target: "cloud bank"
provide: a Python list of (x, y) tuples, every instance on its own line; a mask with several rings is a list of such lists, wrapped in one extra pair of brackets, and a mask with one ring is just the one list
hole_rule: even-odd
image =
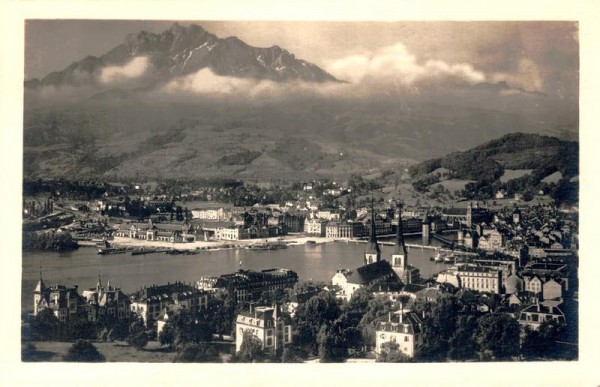
[(138, 78), (144, 75), (148, 67), (148, 58), (144, 57), (136, 57), (126, 64), (122, 66), (111, 66), (103, 68), (99, 77), (99, 81), (103, 84), (112, 84), (127, 80)]
[(172, 80), (163, 87), (161, 91), (171, 94), (192, 94), (216, 98), (225, 97), (262, 99), (267, 98), (280, 98), (294, 96), (322, 96), (334, 98), (367, 98), (393, 93), (412, 93), (434, 89), (446, 90), (456, 87), (466, 87), (488, 81), (490, 77), (467, 63), (449, 63), (439, 60), (428, 60), (423, 63), (419, 63), (416, 56), (410, 53), (401, 42), (378, 50), (357, 55), (351, 55), (330, 61), (325, 64), (325, 70), (344, 82), (311, 83), (298, 81), (280, 82), (223, 76), (216, 75), (209, 69), (203, 69), (193, 74)]
[(356, 83), (382, 80), (407, 86), (411, 86), (424, 81), (446, 81), (451, 80), (458, 83), (462, 82), (472, 84), (485, 81), (486, 77), (483, 73), (475, 70), (472, 65), (466, 63), (450, 64), (440, 60), (428, 60), (423, 64), (419, 64), (415, 55), (409, 52), (403, 43), (398, 43), (378, 50), (357, 55), (353, 55), (331, 61), (326, 64), (326, 69), (339, 79), (343, 79)]

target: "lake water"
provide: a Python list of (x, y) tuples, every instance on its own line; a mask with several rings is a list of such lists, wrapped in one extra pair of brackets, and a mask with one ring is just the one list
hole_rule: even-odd
[[(329, 282), (338, 268), (355, 268), (362, 265), (363, 254), (366, 244), (337, 242), (324, 244), (292, 246), (282, 250), (266, 251), (258, 250), (228, 249), (213, 251), (203, 251), (195, 255), (179, 255), (153, 254), (133, 256), (129, 254), (98, 255), (95, 248), (80, 248), (74, 251), (62, 253), (52, 252), (24, 252), (22, 263), (22, 311), (33, 310), (32, 293), (39, 278), (39, 271), (41, 267), (46, 285), (57, 284), (70, 285), (78, 284), (80, 291), (95, 286), (100, 272), (104, 284), (107, 280), (127, 293), (148, 285), (179, 281), (194, 283), (202, 276), (215, 276), (234, 272), (240, 268), (247, 269), (258, 270), (276, 267), (292, 269), (297, 272), (301, 280), (309, 280)], [(409, 262), (420, 269), (422, 277), (426, 278), (444, 269), (445, 264), (429, 261), (434, 250), (413, 248), (409, 250)], [(392, 246), (382, 246), (382, 258), (391, 261)], [(420, 238), (407, 238), (407, 243), (421, 243)], [(439, 242), (432, 240), (432, 244), (438, 246)]]

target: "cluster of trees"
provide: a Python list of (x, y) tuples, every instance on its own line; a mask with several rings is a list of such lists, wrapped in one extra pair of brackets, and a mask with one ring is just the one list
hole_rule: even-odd
[(441, 300), (438, 304), (416, 305), (417, 310), (425, 313), (423, 332), (423, 343), (415, 359), (416, 361), (433, 362), (452, 360), (456, 361), (475, 360), (509, 360), (523, 357), (530, 359), (571, 359), (576, 356), (572, 347), (566, 350), (558, 341), (565, 336), (565, 325), (552, 321), (545, 321), (537, 332), (526, 328), (524, 336), (521, 335), (521, 329), (516, 319), (498, 309), (494, 312), (484, 314), (464, 308), (464, 304), (459, 296), (455, 296)]
[(108, 341), (119, 340), (125, 340), (129, 335), (129, 328), (131, 323), (135, 321), (135, 318), (119, 320), (115, 318), (104, 317), (96, 321), (90, 321), (84, 316), (72, 316), (67, 322), (63, 323), (58, 320), (54, 314), (52, 309), (47, 308), (38, 312), (24, 328), (22, 334), (23, 340), (42, 341), (70, 341), (79, 339)]
[(352, 189), (353, 195), (367, 195), (371, 193), (371, 191), (380, 190), (382, 186), (378, 179), (371, 180), (365, 179), (361, 175), (357, 174), (352, 174), (349, 178), (347, 182), (348, 188)]
[(105, 192), (116, 195), (121, 192), (119, 187), (105, 183), (74, 180), (59, 179), (53, 180), (45, 180), (39, 179), (35, 180), (29, 179), (24, 179), (23, 184), (23, 196), (30, 196), (49, 195), (53, 198), (62, 198), (74, 200), (90, 200), (100, 198)]
[[(531, 199), (536, 191), (543, 190), (549, 193), (559, 203), (576, 201), (578, 185), (568, 181), (572, 177), (578, 175), (579, 165), (578, 157), (579, 147), (576, 142), (565, 142), (555, 138), (530, 134), (514, 133), (464, 152), (457, 152), (438, 159), (429, 160), (410, 167), (409, 172), (413, 180), (413, 187), (420, 192), (426, 192), (429, 186), (438, 182), (438, 176), (430, 173), (439, 168), (445, 168), (453, 172), (451, 177), (460, 179), (475, 180), (467, 185), (462, 193), (465, 198), (482, 200), (492, 198), (498, 190), (505, 189), (510, 197), (516, 193), (522, 193), (525, 200)], [(499, 179), (503, 174), (505, 169), (531, 169), (533, 173), (502, 183)], [(565, 179), (557, 184), (546, 184), (540, 180), (556, 171), (560, 172)]]
[(22, 245), (23, 250), (43, 250), (62, 251), (76, 249), (78, 248), (78, 244), (73, 239), (69, 232), (56, 232), (52, 231), (42, 232), (30, 231), (32, 232), (23, 232)]
[(321, 362), (343, 362), (352, 352), (361, 352), (367, 347), (375, 345), (375, 324), (377, 319), (393, 309), (393, 303), (383, 298), (374, 297), (363, 289), (358, 289), (349, 302), (339, 302), (331, 292), (322, 292), (311, 298), (303, 305), (299, 306), (293, 318), (294, 328), (293, 342), (308, 354), (319, 357)]
[(217, 163), (223, 165), (247, 165), (251, 163), (255, 159), (259, 157), (263, 153), (259, 151), (252, 151), (244, 149), (234, 153), (225, 155), (218, 160)]

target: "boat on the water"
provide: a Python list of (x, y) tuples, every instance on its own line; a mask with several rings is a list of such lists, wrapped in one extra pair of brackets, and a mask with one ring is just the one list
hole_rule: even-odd
[(438, 251), (434, 257), (433, 256), (433, 261), (437, 263), (440, 263), (444, 261), (444, 256), (442, 252)]
[(262, 243), (258, 244), (254, 244), (246, 246), (245, 249), (252, 250), (272, 250), (283, 249), (287, 248), (287, 244), (283, 243)]
[(128, 249), (124, 247), (116, 247), (111, 244), (106, 240), (102, 242), (104, 243), (98, 244), (98, 254), (103, 255), (116, 254), (125, 253)]
[(446, 254), (443, 259), (444, 263), (454, 263), (454, 255), (452, 254)]
[(308, 245), (315, 245), (317, 244), (316, 241), (312, 240), (307, 240), (306, 243)]
[(124, 253), (128, 250), (124, 247), (100, 247), (97, 253), (101, 255), (117, 254)]

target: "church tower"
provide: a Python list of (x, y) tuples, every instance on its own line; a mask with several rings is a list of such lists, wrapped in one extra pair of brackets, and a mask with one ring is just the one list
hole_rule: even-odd
[(364, 263), (366, 265), (376, 262), (380, 261), (381, 257), (381, 251), (377, 240), (375, 223), (375, 219), (373, 199), (371, 199), (371, 232), (369, 245), (369, 249), (365, 252)]
[(398, 219), (396, 240), (395, 247), (394, 251), (392, 255), (392, 266), (395, 267), (401, 268), (402, 272), (405, 272), (408, 266), (408, 255), (406, 246), (404, 241), (402, 221), (402, 206), (400, 203), (398, 206)]

